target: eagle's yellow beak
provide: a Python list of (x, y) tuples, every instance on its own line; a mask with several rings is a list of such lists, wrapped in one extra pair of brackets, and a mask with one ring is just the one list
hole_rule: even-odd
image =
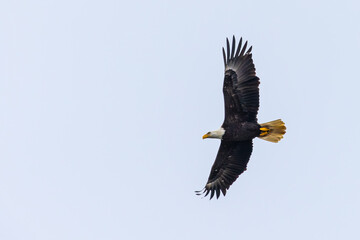
[(205, 139), (209, 137), (210, 135), (211, 134), (206, 134), (204, 135), (203, 135), (202, 139)]

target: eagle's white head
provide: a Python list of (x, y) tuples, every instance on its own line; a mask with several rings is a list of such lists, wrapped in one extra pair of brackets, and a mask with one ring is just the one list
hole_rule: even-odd
[(222, 139), (222, 138), (225, 133), (225, 129), (221, 127), (220, 129), (213, 131), (211, 131), (205, 134), (202, 138), (204, 139), (209, 138), (213, 138)]

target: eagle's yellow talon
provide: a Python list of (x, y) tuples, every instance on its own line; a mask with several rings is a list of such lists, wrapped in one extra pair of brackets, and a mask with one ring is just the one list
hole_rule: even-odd
[(260, 129), (261, 132), (259, 136), (261, 137), (266, 136), (269, 132), (271, 130), (265, 127), (263, 127), (261, 128)]
[(268, 131), (264, 132), (262, 132), (260, 133), (260, 137), (262, 137), (268, 134), (270, 132)]

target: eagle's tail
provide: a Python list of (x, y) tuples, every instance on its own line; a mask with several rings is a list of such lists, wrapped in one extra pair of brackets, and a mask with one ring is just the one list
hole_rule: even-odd
[(261, 132), (259, 136), (258, 137), (264, 140), (276, 143), (280, 141), (283, 137), (283, 136), (286, 132), (286, 130), (285, 123), (280, 119), (273, 121), (261, 124), (260, 123), (260, 128)]

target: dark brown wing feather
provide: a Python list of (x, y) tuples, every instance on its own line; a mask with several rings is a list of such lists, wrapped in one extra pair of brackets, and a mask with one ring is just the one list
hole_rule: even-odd
[(252, 152), (253, 145), (252, 144), (252, 140), (239, 142), (235, 141), (222, 141), (215, 161), (212, 167), (208, 181), (204, 189), (200, 191), (197, 191), (197, 195), (205, 194), (206, 197), (210, 192), (210, 199), (212, 199), (216, 192), (216, 197), (219, 198), (221, 191), (225, 197), (226, 192), (239, 175), (245, 171)]
[(246, 51), (247, 45), (247, 41), (242, 48), (242, 40), (241, 38), (235, 54), (235, 37), (233, 37), (231, 50), (229, 42), (227, 38), (227, 48), (226, 55), (223, 47), (223, 55), (225, 67), (225, 75), (223, 89), (225, 108), (225, 118), (223, 126), (229, 125), (234, 122), (257, 122), (257, 114), (259, 106), (259, 79), (256, 75), (255, 68), (252, 58), (251, 47)]

